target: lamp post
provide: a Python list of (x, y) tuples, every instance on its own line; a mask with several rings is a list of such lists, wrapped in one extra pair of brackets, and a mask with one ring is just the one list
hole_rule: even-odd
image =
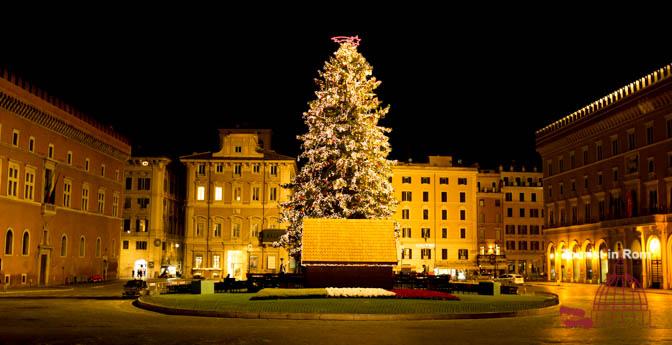
[(250, 261), (251, 257), (251, 253), (253, 249), (253, 247), (251, 243), (250, 243), (247, 245), (248, 261), (247, 277), (249, 281), (249, 276), (251, 267), (251, 263)]

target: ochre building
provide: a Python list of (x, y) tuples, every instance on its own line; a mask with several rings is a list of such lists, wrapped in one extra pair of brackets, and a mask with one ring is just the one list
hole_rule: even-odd
[(506, 172), (501, 165), (498, 171), (480, 171), (478, 177), (478, 237), (479, 247), (478, 264), (482, 271), (499, 274), (510, 273), (518, 273), (529, 278), (536, 278), (544, 272), (543, 211), (544, 205), (543, 200), (542, 173), (534, 171), (525, 171), (524, 167), (518, 171), (514, 171), (513, 166)]
[(120, 273), (122, 277), (156, 278), (167, 272), (166, 276), (176, 276), (182, 272), (184, 240), (183, 180), (178, 174), (177, 163), (165, 157), (134, 157), (128, 160), (125, 171), (124, 186), (125, 191), (123, 207), (123, 225), (121, 239), (120, 262)]
[(118, 267), (123, 189), (122, 184), (124, 165), (130, 154), (131, 149), (127, 141), (115, 132), (82, 115), (73, 109), (26, 82), (0, 70), (0, 278), (7, 287), (57, 285), (77, 281), (87, 280), (97, 274), (106, 279), (118, 278)]
[[(602, 283), (613, 270), (617, 259), (609, 253), (619, 253), (624, 260), (624, 273), (631, 275), (646, 287), (672, 288), (672, 278), (672, 247), (670, 222), (672, 215), (670, 210), (672, 191), (672, 65), (667, 65), (605, 96), (536, 132), (536, 144), (544, 165), (544, 197), (547, 230), (545, 231), (548, 272), (548, 280), (585, 283)], [(625, 253), (638, 253), (628, 257)]]
[(429, 156), (429, 163), (399, 163), (393, 167), (393, 175), (392, 180), (395, 196), (399, 202), (394, 218), (399, 224), (399, 263), (395, 270), (422, 272), (438, 274), (448, 274), (459, 279), (465, 279), (470, 275), (477, 271), (476, 258), (478, 253), (477, 242), (477, 210), (476, 206), (477, 186), (477, 168), (453, 166), (451, 156)]
[(286, 226), (280, 223), (279, 203), (289, 200), (290, 190), (281, 187), (293, 180), (296, 173), (296, 158), (279, 154), (271, 150), (271, 131), (266, 129), (220, 129), (220, 151), (202, 153), (185, 156), (180, 159), (186, 166), (186, 181), (187, 185), (185, 221), (186, 225), (183, 273), (187, 276), (200, 276), (217, 279), (228, 276), (240, 280), (246, 279), (246, 273), (278, 273), (282, 262), (288, 273), (296, 268), (295, 262), (289, 260), (285, 249), (271, 246), (286, 231)]

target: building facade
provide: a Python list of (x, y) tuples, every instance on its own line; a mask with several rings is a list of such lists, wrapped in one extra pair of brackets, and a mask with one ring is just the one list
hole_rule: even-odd
[(668, 65), (636, 81), (541, 129), (536, 132), (537, 151), (541, 154), (544, 166), (544, 186), (547, 228), (545, 232), (549, 280), (602, 284), (618, 259), (609, 253), (618, 253), (622, 260), (626, 252), (648, 253), (649, 257), (640, 255), (625, 258), (623, 268), (644, 286), (671, 288), (672, 274), (669, 258), (672, 253), (670, 200), (672, 184), (672, 66)]
[(220, 150), (181, 157), (180, 161), (186, 165), (187, 186), (185, 219), (186, 225), (183, 273), (187, 276), (202, 276), (215, 279), (228, 276), (241, 280), (246, 279), (246, 273), (277, 273), (283, 260), (289, 271), (294, 269), (295, 263), (289, 260), (286, 250), (271, 246), (287, 229), (280, 222), (279, 203), (289, 200), (290, 190), (281, 187), (292, 181), (296, 173), (296, 158), (281, 155), (271, 150), (271, 130), (220, 129)]
[(478, 189), (479, 229), (479, 252), (478, 263), (484, 271), (500, 274), (509, 273), (517, 273), (531, 278), (537, 276), (544, 272), (543, 213), (543, 192), (542, 173), (534, 171), (527, 173), (523, 167), (520, 171), (514, 171), (513, 166), (506, 172), (501, 165), (498, 171), (483, 171), (479, 173)]
[(123, 225), (121, 239), (120, 262), (120, 276), (125, 277), (146, 277), (155, 278), (167, 271), (170, 277), (182, 272), (184, 240), (183, 197), (182, 180), (178, 174), (176, 164), (166, 157), (134, 157), (127, 161), (124, 177), (125, 194), (123, 208)]
[(463, 279), (477, 271), (476, 259), (477, 251), (477, 210), (476, 206), (477, 186), (477, 169), (453, 166), (451, 156), (429, 156), (429, 163), (423, 164), (400, 163), (394, 166), (392, 180), (395, 196), (399, 202), (394, 218), (400, 225), (399, 242), (399, 264), (395, 270), (423, 272), (432, 272), (436, 274), (448, 274), (459, 279)]
[(118, 275), (118, 260), (120, 243), (122, 184), (124, 164), (130, 155), (130, 146), (126, 140), (111, 130), (80, 114), (70, 107), (52, 98), (44, 92), (4, 71), (0, 72), (0, 168), (0, 277), (6, 286), (47, 286), (85, 280), (97, 274), (106, 279), (116, 279)]

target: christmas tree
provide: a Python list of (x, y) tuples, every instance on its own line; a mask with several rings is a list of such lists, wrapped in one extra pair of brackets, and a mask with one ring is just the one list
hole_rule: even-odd
[(364, 219), (389, 218), (394, 212), (396, 204), (391, 183), (391, 166), (394, 162), (387, 159), (391, 149), (386, 134), (391, 130), (377, 125), (378, 121), (388, 113), (389, 106), (383, 107), (374, 90), (381, 84), (372, 74), (372, 67), (357, 50), (359, 37), (334, 37), (334, 41), (339, 43), (340, 47), (325, 65), (316, 82), (318, 87), (317, 98), (309, 103), (309, 110), (302, 115), (308, 129), (307, 133), (297, 137), (302, 143), (302, 152), (297, 159), (305, 164), (289, 186), (293, 192), (288, 202), (282, 204), (282, 221), (288, 225), (287, 231), (277, 244), (287, 248), (290, 255), (299, 258), (301, 249), (302, 223), (303, 218), (331, 218)]

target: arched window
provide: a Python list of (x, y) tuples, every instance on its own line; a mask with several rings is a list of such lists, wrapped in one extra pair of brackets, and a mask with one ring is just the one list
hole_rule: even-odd
[(28, 255), (29, 253), (30, 240), (29, 239), (29, 233), (26, 229), (26, 231), (24, 231), (22, 242), (22, 255)]
[(96, 239), (95, 255), (96, 257), (100, 257), (101, 255), (101, 239), (99, 238)]
[(13, 233), (11, 229), (8, 229), (6, 234), (5, 245), (5, 255), (12, 255), (13, 249)]
[(79, 256), (81, 257), (85, 256), (85, 237), (83, 236), (80, 237), (79, 252)]
[(67, 238), (65, 234), (63, 234), (61, 240), (61, 249), (60, 253), (61, 257), (65, 257), (67, 254)]

